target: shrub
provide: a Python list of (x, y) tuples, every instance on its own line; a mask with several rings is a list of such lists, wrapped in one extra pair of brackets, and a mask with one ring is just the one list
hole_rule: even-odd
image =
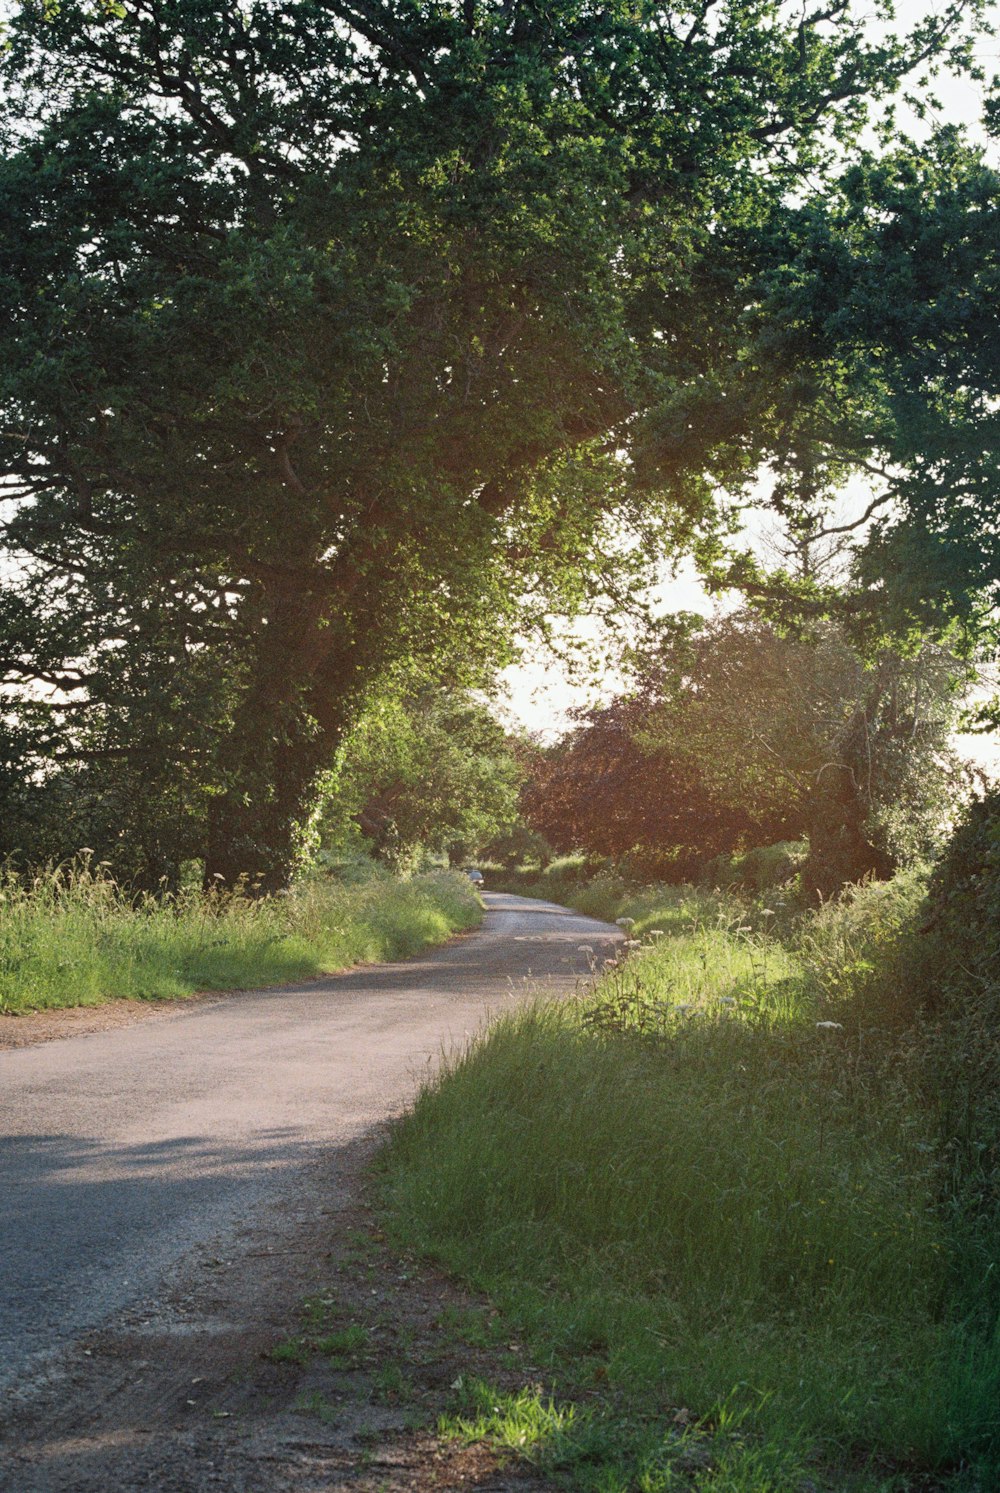
[(785, 885), (800, 872), (808, 856), (808, 841), (782, 841), (772, 845), (753, 848), (741, 855), (716, 857), (707, 864), (701, 879), (709, 885), (725, 888), (735, 887), (760, 893)]

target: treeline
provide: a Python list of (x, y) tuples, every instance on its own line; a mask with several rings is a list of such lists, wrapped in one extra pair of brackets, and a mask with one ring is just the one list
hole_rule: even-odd
[(635, 657), (629, 690), (605, 705), (580, 713), (576, 726), (554, 745), (530, 754), (522, 800), (526, 820), (555, 850), (608, 858), (637, 879), (691, 880), (703, 876), (714, 860), (777, 842), (807, 840), (809, 849), (802, 875), (808, 897), (830, 897), (851, 881), (890, 875), (899, 865), (934, 854), (972, 780), (950, 746), (969, 671), (943, 644), (928, 643), (905, 654), (885, 648), (863, 657), (842, 626), (823, 622), (807, 637), (778, 628), (749, 608), (708, 622), (696, 617), (676, 618), (660, 628), (656, 642)]
[[(738, 0), (725, 8), (476, 4), (170, 3), (37, 5), (11, 5), (0, 48), (0, 454), (4, 590), (0, 602), (0, 854), (57, 860), (86, 845), (136, 888), (176, 887), (194, 863), (208, 883), (283, 889), (309, 849), (328, 779), (353, 732), (359, 762), (402, 678), (457, 692), (482, 689), (522, 635), (546, 636), (556, 618), (604, 608), (620, 631), (666, 560), (693, 554), (710, 586), (736, 588), (784, 627), (839, 622), (877, 673), (849, 720), (813, 723), (787, 768), (813, 795), (796, 809), (847, 874), (884, 853), (877, 819), (890, 767), (892, 692), (916, 698), (883, 649), (947, 636), (966, 649), (987, 629), (1000, 586), (996, 304), (1000, 180), (981, 147), (946, 125), (914, 142), (895, 126), (891, 99), (937, 65), (975, 75), (983, 4), (958, 1), (901, 29), (873, 29), (848, 0), (811, 18)], [(671, 773), (675, 847), (697, 843), (685, 801), (702, 797), (704, 833), (722, 845), (710, 765), (673, 740), (649, 742)], [(720, 819), (746, 814), (746, 835), (775, 831), (762, 755), (749, 752)], [(782, 521), (788, 554), (770, 574), (737, 543), (734, 514), (753, 501)], [(370, 833), (409, 836), (392, 785), (371, 794)], [(837, 495), (858, 479), (871, 487), (863, 515), (838, 517)], [(876, 738), (887, 750), (860, 790), (850, 776)], [(811, 757), (832, 734), (838, 766), (821, 777)], [(811, 561), (830, 545), (841, 552), (835, 585)], [(718, 640), (736, 666), (739, 639)]]

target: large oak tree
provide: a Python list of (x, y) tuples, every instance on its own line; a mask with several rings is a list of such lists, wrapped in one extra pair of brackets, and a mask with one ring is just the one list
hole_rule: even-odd
[[(676, 5), (387, 0), (212, 3), (201, 0), (32, 0), (15, 8), (3, 42), (0, 191), (0, 462), (10, 503), (11, 584), (2, 615), (3, 671), (33, 746), (18, 736), (8, 754), (27, 771), (117, 772), (152, 801), (173, 790), (187, 849), (205, 854), (206, 874), (283, 881), (315, 781), (375, 680), (410, 654), (483, 659), (528, 597), (570, 607), (607, 582), (610, 565), (680, 543), (708, 521), (714, 482), (740, 486), (768, 447), (767, 413), (746, 361), (752, 284), (773, 261), (776, 224), (853, 139), (869, 105), (927, 58), (966, 54), (961, 0), (901, 40), (869, 34), (847, 0), (788, 10), (767, 0), (684, 0)], [(148, 857), (168, 859), (157, 830)]]

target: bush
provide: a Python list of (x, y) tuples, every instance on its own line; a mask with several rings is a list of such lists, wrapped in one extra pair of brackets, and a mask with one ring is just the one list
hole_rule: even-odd
[(542, 868), (529, 867), (513, 870), (497, 867), (489, 879), (489, 885), (495, 889), (551, 901), (567, 903), (573, 892), (588, 880), (594, 871), (594, 863), (580, 854), (556, 857)]
[(933, 960), (939, 973), (936, 988), (939, 1001), (960, 1001), (992, 1007), (1000, 994), (1000, 786), (971, 802), (955, 831), (929, 882), (926, 930), (932, 936), (928, 944), (928, 968)]
[(741, 855), (716, 857), (708, 863), (700, 879), (709, 885), (724, 888), (736, 887), (754, 892), (761, 893), (785, 885), (800, 872), (808, 857), (808, 841), (782, 841), (772, 845), (754, 848)]

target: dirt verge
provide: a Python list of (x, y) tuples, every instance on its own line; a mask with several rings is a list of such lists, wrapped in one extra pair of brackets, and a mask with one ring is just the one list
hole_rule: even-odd
[(238, 993), (213, 991), (200, 993), (180, 999), (158, 1000), (111, 1000), (94, 1005), (43, 1009), (22, 1013), (0, 1015), (0, 1050), (20, 1048), (59, 1039), (86, 1035), (134, 1025), (140, 1022), (168, 1017), (195, 1005), (216, 1002)]
[(508, 1493), (551, 1486), (529, 1469), (506, 1467), (491, 1449), (442, 1439), (434, 1429), (462, 1374), (517, 1388), (537, 1372), (519, 1357), (519, 1345), (487, 1346), (490, 1308), (427, 1266), (400, 1259), (379, 1236), (365, 1195), (365, 1175), (376, 1141), (369, 1137), (319, 1164), (294, 1206), (257, 1219), (223, 1245), (204, 1244), (185, 1259), (154, 1302), (129, 1309), (20, 1386), (0, 1416), (4, 1454), (0, 1485), (5, 1493), (120, 1493), (146, 1487), (169, 1493), (349, 1490), (360, 1493), (463, 1489)]

